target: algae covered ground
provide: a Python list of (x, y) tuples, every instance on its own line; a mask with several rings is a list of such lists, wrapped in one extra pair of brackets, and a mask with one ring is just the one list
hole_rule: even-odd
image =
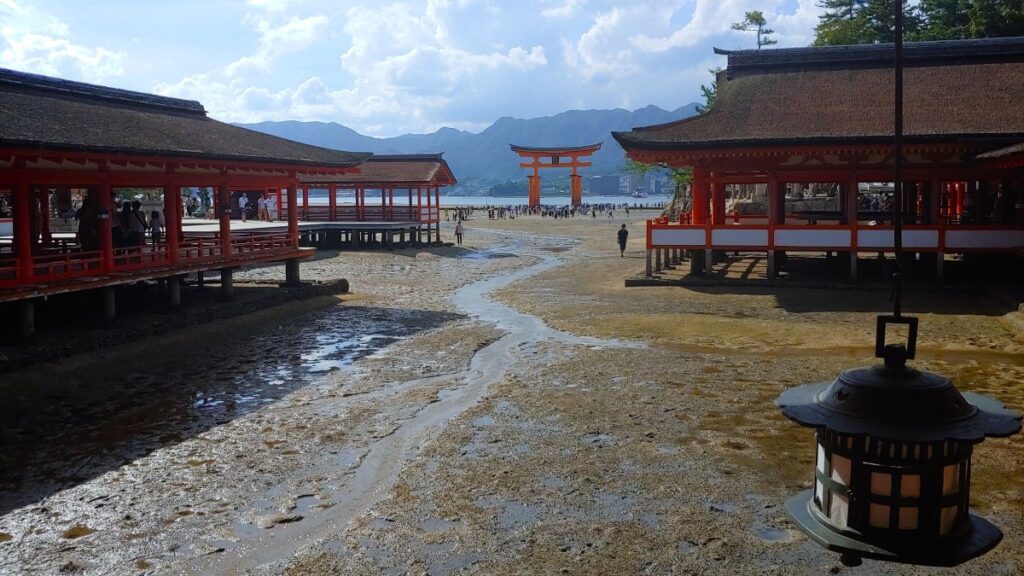
[[(303, 266), (304, 278), (349, 278), (354, 294), (292, 305), (254, 321), (238, 319), (106, 353), (97, 361), (76, 360), (10, 375), (0, 383), (26, 406), (40, 397), (58, 407), (46, 418), (23, 417), (3, 432), (4, 445), (28, 441), (36, 448), (6, 461), (0, 505), (0, 573), (509, 574), (1013, 574), (1024, 572), (1024, 437), (987, 441), (976, 450), (971, 506), (1005, 530), (1005, 540), (994, 552), (952, 571), (867, 562), (850, 569), (795, 530), (781, 510), (786, 497), (810, 486), (814, 434), (785, 420), (771, 402), (786, 387), (829, 379), (845, 368), (871, 363), (874, 317), (890, 306), (884, 291), (786, 288), (624, 287), (623, 279), (643, 269), (642, 221), (532, 218), (468, 221), (465, 247), (327, 254)], [(1017, 410), (1024, 408), (1024, 339), (1007, 317), (1009, 306), (987, 296), (930, 291), (912, 297), (910, 310), (922, 319), (918, 366), (948, 374), (961, 388), (998, 396)], [(622, 259), (615, 245), (615, 229), (627, 221), (633, 239)], [(265, 268), (239, 273), (239, 280), (276, 280), (284, 270)], [(109, 387), (127, 387), (132, 406), (118, 405)], [(125, 367), (140, 377), (110, 378)], [(33, 433), (53, 436), (50, 440), (26, 440)]]

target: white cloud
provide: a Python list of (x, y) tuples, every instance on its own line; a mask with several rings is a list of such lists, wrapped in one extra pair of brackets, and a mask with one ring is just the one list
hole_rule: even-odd
[(283, 12), (287, 10), (292, 1), (293, 0), (246, 0), (246, 5), (272, 12)]
[(230, 77), (248, 69), (254, 69), (260, 71), (269, 71), (272, 63), (284, 53), (302, 51), (324, 36), (330, 20), (325, 16), (319, 15), (302, 18), (294, 17), (282, 24), (276, 26), (270, 19), (263, 17), (246, 17), (259, 35), (257, 52), (239, 59), (227, 66), (225, 71)]
[(93, 82), (100, 82), (123, 73), (124, 52), (101, 47), (86, 46), (73, 41), (68, 26), (54, 16), (40, 12), (29, 5), (16, 3), (10, 0), (0, 0), (0, 66), (47, 75), (76, 77)]
[(554, 7), (545, 9), (541, 11), (541, 16), (550, 19), (566, 19), (575, 16), (585, 4), (585, 0), (565, 0), (561, 5)]

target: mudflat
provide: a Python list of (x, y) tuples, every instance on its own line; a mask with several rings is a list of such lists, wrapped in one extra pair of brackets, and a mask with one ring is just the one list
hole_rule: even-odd
[[(0, 438), (0, 573), (511, 574), (1013, 574), (1024, 572), (1024, 436), (987, 441), (975, 450), (971, 506), (1005, 531), (997, 550), (956, 570), (933, 570), (872, 562), (848, 569), (793, 528), (781, 511), (785, 498), (811, 485), (814, 433), (785, 420), (771, 402), (786, 387), (833, 378), (842, 369), (872, 363), (874, 316), (889, 309), (885, 292), (788, 288), (624, 287), (623, 279), (643, 269), (643, 221), (619, 218), (469, 220), (463, 247), (327, 253), (302, 266), (303, 278), (349, 278), (354, 293), (299, 302), (0, 377), (4, 422)], [(909, 311), (922, 319), (917, 366), (946, 374), (961, 388), (995, 396), (1017, 410), (1024, 409), (1024, 341), (1005, 303), (980, 295), (908, 292)], [(283, 279), (283, 269), (261, 268), (237, 273), (237, 281)], [(614, 232), (625, 221), (632, 238), (620, 259)]]

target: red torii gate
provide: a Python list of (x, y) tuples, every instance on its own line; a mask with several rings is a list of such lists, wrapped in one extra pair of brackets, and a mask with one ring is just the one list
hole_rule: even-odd
[[(592, 162), (581, 162), (580, 157), (589, 157), (601, 148), (602, 142), (594, 144), (575, 147), (527, 147), (510, 144), (512, 151), (516, 152), (520, 157), (530, 158), (531, 162), (521, 162), (520, 167), (525, 168), (533, 168), (533, 174), (529, 176), (529, 207), (540, 205), (540, 183), (539, 168), (572, 168), (571, 183), (571, 200), (573, 206), (580, 206), (582, 196), (582, 176), (577, 173), (577, 169), (591, 166)], [(571, 158), (569, 163), (561, 162), (564, 157)], [(544, 157), (550, 160), (543, 163)]]

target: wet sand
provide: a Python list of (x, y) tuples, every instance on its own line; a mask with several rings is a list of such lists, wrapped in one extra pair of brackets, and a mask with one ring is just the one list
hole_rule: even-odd
[[(784, 420), (771, 403), (784, 387), (831, 378), (841, 369), (871, 362), (873, 316), (889, 306), (882, 292), (800, 290), (624, 288), (622, 280), (643, 268), (641, 221), (636, 217), (626, 258), (619, 258), (613, 236), (622, 219), (524, 220), (468, 223), (465, 247), (326, 255), (302, 267), (304, 278), (349, 278), (354, 295), (301, 303), (149, 340), (125, 348), (0, 378), (15, 424), (0, 432), (5, 452), (0, 483), (0, 573), (515, 574), (519, 573), (870, 574), (1012, 574), (1024, 571), (1024, 440), (989, 440), (976, 451), (972, 507), (1007, 533), (999, 549), (955, 571), (870, 563), (847, 569), (793, 529), (780, 508), (786, 497), (810, 485), (813, 433)], [(950, 375), (961, 388), (996, 395), (1018, 410), (1024, 408), (1024, 340), (997, 301), (933, 294), (913, 299), (922, 323), (920, 366)], [(238, 273), (239, 279), (273, 280), (284, 270), (267, 268)]]

